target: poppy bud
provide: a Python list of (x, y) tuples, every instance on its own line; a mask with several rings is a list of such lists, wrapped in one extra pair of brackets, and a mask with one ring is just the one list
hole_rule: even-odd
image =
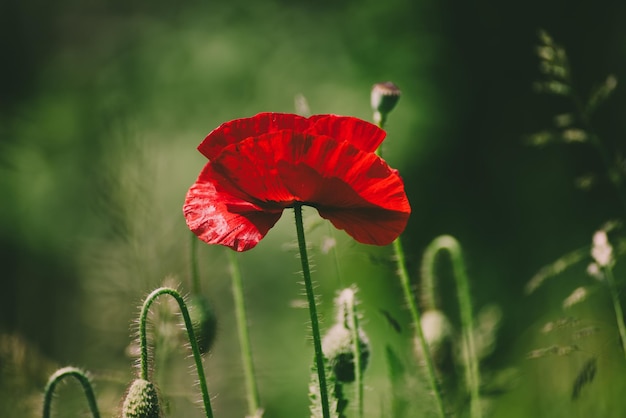
[[(348, 383), (354, 381), (355, 377), (355, 367), (352, 336), (352, 332), (341, 323), (339, 323), (331, 327), (323, 339), (322, 344), (322, 349), (338, 382)], [(369, 342), (367, 337), (363, 331), (359, 329), (358, 338), (361, 371), (365, 370), (367, 365), (370, 353)]]
[(377, 83), (372, 87), (371, 96), (371, 105), (374, 112), (374, 121), (378, 124), (385, 121), (388, 114), (394, 108), (400, 97), (401, 93), (400, 89), (393, 83), (388, 81), (389, 82)]
[(190, 317), (193, 327), (194, 332), (200, 353), (203, 354), (209, 351), (215, 341), (217, 330), (217, 318), (208, 300), (200, 295), (192, 295), (189, 299), (188, 306)]
[(156, 388), (152, 383), (143, 379), (135, 379), (129, 388), (122, 408), (122, 418), (160, 418), (160, 408), (158, 396)]

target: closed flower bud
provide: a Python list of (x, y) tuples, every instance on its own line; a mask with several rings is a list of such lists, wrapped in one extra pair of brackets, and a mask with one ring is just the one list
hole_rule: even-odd
[(392, 82), (376, 83), (372, 88), (371, 95), (371, 105), (374, 112), (374, 121), (379, 124), (386, 119), (388, 114), (395, 106), (400, 98), (401, 92), (399, 88)]
[(122, 418), (161, 418), (158, 394), (156, 388), (152, 383), (143, 379), (135, 379), (128, 390), (127, 394), (122, 407)]
[(200, 295), (194, 295), (189, 298), (188, 305), (189, 312), (198, 346), (201, 354), (208, 352), (211, 348), (215, 340), (217, 332), (217, 318), (208, 300)]
[[(341, 323), (332, 326), (322, 340), (322, 349), (338, 382), (348, 383), (354, 381), (355, 377), (355, 367), (352, 336), (352, 332)], [(359, 330), (358, 337), (359, 341), (360, 361), (361, 371), (364, 371), (368, 363), (370, 353), (369, 342), (367, 337), (363, 331)]]

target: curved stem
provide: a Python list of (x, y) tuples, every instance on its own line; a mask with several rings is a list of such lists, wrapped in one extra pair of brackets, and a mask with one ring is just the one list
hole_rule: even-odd
[(95, 396), (89, 379), (83, 370), (73, 367), (65, 367), (58, 370), (52, 375), (50, 377), (45, 388), (43, 408), (43, 418), (50, 418), (51, 405), (53, 394), (57, 384), (64, 378), (68, 376), (74, 376), (80, 383), (88, 402), (91, 413), (93, 418), (100, 418), (100, 416)]
[(228, 255), (231, 269), (232, 287), (234, 301), (238, 335), (240, 341), (241, 357), (245, 377), (246, 393), (248, 408), (248, 412), (251, 417), (258, 416), (260, 403), (259, 398), (259, 392), (256, 383), (255, 375), (252, 357), (251, 345), (248, 332), (242, 280), (238, 262), (236, 255), (233, 251), (228, 250)]
[(404, 252), (400, 239), (398, 237), (393, 243), (395, 258), (397, 265), (397, 269), (405, 299), (410, 311), (411, 317), (424, 358), (428, 378), (435, 400), (438, 413), (441, 418), (444, 418), (446, 414), (441, 393), (441, 389), (435, 373), (435, 368), (428, 344), (426, 340), (422, 329), (420, 316), (410, 283), (410, 279), (406, 268)]
[(326, 380), (324, 356), (322, 351), (321, 338), (317, 313), (315, 296), (311, 277), (305, 238), (302, 213), (302, 204), (297, 201), (294, 205), (294, 211), (299, 251), (305, 288), (306, 289), (311, 325), (314, 347), (316, 367), (320, 386), (320, 394), (323, 417), (330, 418), (330, 412)]
[(619, 295), (615, 285), (612, 269), (609, 265), (603, 268), (609, 289), (611, 296), (615, 314), (616, 316), (616, 320), (623, 350), (624, 356), (626, 356), (626, 326), (624, 322), (624, 317), (622, 308), (621, 303), (619, 299)]
[(453, 271), (456, 283), (463, 338), (465, 360), (464, 364), (466, 381), (470, 395), (470, 417), (477, 418), (482, 416), (479, 391), (480, 385), (480, 374), (473, 333), (474, 327), (469, 283), (462, 254), (461, 246), (453, 236), (444, 235), (434, 239), (424, 252), (424, 264), (429, 262), (430, 266), (424, 267), (422, 271), (428, 274), (422, 279), (430, 283), (433, 299), (435, 298), (433, 266), (436, 254), (446, 249), (451, 257)]
[(202, 394), (206, 416), (208, 418), (213, 418), (213, 414), (208, 393), (207, 385), (201, 356), (190, 316), (185, 301), (177, 290), (165, 287), (162, 287), (155, 290), (145, 299), (140, 316), (140, 337), (141, 355), (140, 360), (141, 378), (148, 381), (148, 354), (147, 333), (146, 328), (148, 315), (150, 307), (156, 298), (164, 294), (171, 296), (175, 299), (178, 304), (183, 317), (193, 355), (198, 376), (199, 383)]

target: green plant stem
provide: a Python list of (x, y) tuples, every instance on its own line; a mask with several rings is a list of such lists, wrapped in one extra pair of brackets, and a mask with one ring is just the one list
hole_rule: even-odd
[(200, 389), (202, 394), (206, 417), (213, 418), (213, 414), (210, 402), (202, 360), (192, 323), (185, 301), (177, 290), (165, 287), (161, 287), (153, 291), (145, 300), (141, 311), (140, 320), (140, 339), (141, 353), (140, 362), (141, 378), (149, 381), (148, 370), (148, 346), (146, 326), (150, 307), (156, 298), (164, 294), (168, 295), (174, 298), (178, 304), (183, 317), (196, 367)]
[(242, 279), (238, 261), (235, 253), (231, 250), (227, 250), (231, 269), (232, 287), (237, 325), (238, 335), (240, 343), (241, 356), (245, 379), (247, 404), (248, 404), (248, 412), (251, 417), (258, 415), (260, 404), (258, 388), (256, 382), (252, 356), (251, 344), (249, 338)]
[[(436, 375), (434, 363), (430, 350), (422, 329), (420, 315), (411, 287), (409, 275), (406, 266), (403, 246), (399, 237), (393, 243), (393, 247), (397, 268), (397, 272), (400, 279), (405, 300), (408, 306), (413, 324), (424, 358), (427, 374), (427, 378), (431, 387), (435, 401), (438, 414), (441, 418), (445, 418), (446, 415), (442, 397), (442, 391)], [(379, 118), (375, 114), (374, 118), (379, 128), (383, 130), (387, 118), (381, 114)], [(380, 145), (375, 152), (378, 156), (382, 158), (382, 148)]]
[(191, 239), (190, 244), (190, 261), (191, 281), (191, 285), (192, 293), (196, 295), (201, 294), (200, 284), (198, 263), (197, 252), (198, 245), (198, 240), (197, 236), (193, 233), (190, 234)]
[(616, 288), (611, 266), (607, 266), (603, 268), (611, 296), (615, 314), (623, 351), (624, 356), (626, 357), (626, 327), (624, 322), (624, 318), (623, 311), (619, 298), (619, 294)]
[(443, 235), (433, 240), (424, 253), (424, 263), (429, 263), (430, 267), (424, 267), (422, 271), (428, 274), (422, 279), (431, 283), (432, 296), (434, 300), (434, 281), (433, 266), (436, 254), (443, 250), (447, 250), (450, 255), (456, 284), (463, 338), (465, 360), (464, 364), (466, 380), (470, 396), (470, 417), (475, 418), (480, 418), (482, 414), (480, 406), (480, 374), (473, 333), (474, 327), (471, 298), (469, 284), (460, 244), (453, 236)]
[(441, 418), (445, 418), (446, 414), (441, 393), (441, 389), (435, 373), (435, 368), (428, 344), (423, 333), (419, 311), (411, 287), (409, 275), (406, 268), (404, 252), (400, 239), (398, 237), (393, 243), (398, 276), (399, 276), (405, 300), (409, 308), (411, 317), (424, 358), (428, 380), (434, 395), (437, 411)]
[(93, 418), (99, 418), (100, 416), (95, 396), (89, 379), (85, 372), (75, 367), (65, 367), (58, 370), (50, 376), (44, 391), (43, 418), (50, 418), (52, 398), (57, 384), (64, 378), (68, 376), (74, 376), (80, 383), (87, 400)]
[(363, 418), (364, 415), (363, 390), (362, 365), (361, 360), (361, 348), (359, 336), (359, 322), (356, 307), (355, 296), (348, 298), (347, 304), (348, 324), (351, 332), (352, 348), (354, 359), (355, 381), (355, 403), (357, 407), (357, 413), (359, 418)]
[(314, 345), (315, 361), (320, 387), (320, 394), (323, 417), (330, 418), (330, 412), (328, 394), (328, 390), (326, 381), (324, 355), (322, 351), (321, 338), (317, 313), (315, 296), (311, 277), (307, 251), (303, 224), (302, 207), (302, 203), (296, 202), (293, 207), (294, 211), (299, 251), (305, 288), (306, 290)]

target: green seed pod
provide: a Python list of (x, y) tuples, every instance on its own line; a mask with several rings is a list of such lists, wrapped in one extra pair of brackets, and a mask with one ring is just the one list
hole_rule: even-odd
[(198, 346), (201, 354), (208, 352), (211, 348), (215, 340), (217, 332), (217, 318), (208, 300), (200, 295), (194, 295), (189, 298), (188, 304), (188, 308)]
[[(337, 381), (345, 383), (353, 382), (355, 378), (355, 367), (352, 336), (352, 332), (341, 323), (332, 326), (322, 340), (322, 349), (336, 377)], [(361, 371), (364, 371), (368, 363), (370, 352), (369, 341), (365, 333), (360, 328), (358, 340), (360, 355), (360, 361)]]
[(151, 382), (141, 379), (135, 379), (129, 388), (122, 407), (122, 418), (161, 418), (158, 394), (156, 388)]

